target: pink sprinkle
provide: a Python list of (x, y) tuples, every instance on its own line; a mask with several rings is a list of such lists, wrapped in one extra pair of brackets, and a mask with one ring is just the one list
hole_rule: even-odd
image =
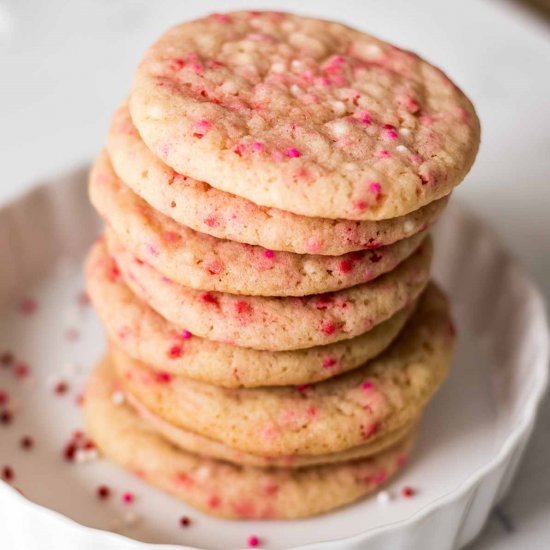
[(212, 215), (210, 215), (203, 220), (205, 224), (209, 227), (214, 227), (218, 225), (218, 220), (216, 216)]
[(192, 127), (193, 131), (194, 131), (193, 136), (201, 138), (212, 128), (212, 123), (206, 119), (202, 119), (195, 122)]
[(354, 206), (357, 210), (364, 211), (368, 206), (368, 205), (367, 201), (361, 199), (354, 202)]
[(14, 373), (17, 378), (22, 379), (28, 377), (30, 373), (30, 369), (27, 363), (21, 362), (20, 362), (16, 364), (14, 369)]
[(310, 237), (306, 242), (306, 247), (309, 253), (315, 253), (322, 249), (322, 243), (317, 239), (313, 237)]
[(183, 339), (189, 339), (192, 337), (192, 333), (188, 330), (185, 329), (181, 331), (180, 336)]
[(301, 153), (295, 148), (290, 148), (286, 150), (286, 153), (287, 157), (292, 158), (297, 158), (301, 156)]
[(274, 258), (275, 254), (275, 252), (271, 250), (266, 249), (264, 252), (263, 256), (270, 259)]
[(389, 129), (385, 131), (385, 135), (388, 139), (392, 139), (393, 140), (398, 138), (398, 135), (396, 131), (392, 129)]
[(228, 15), (219, 13), (212, 13), (210, 17), (220, 23), (225, 23), (223, 24), (230, 23), (231, 19)]
[(337, 361), (335, 358), (331, 357), (326, 357), (328, 358), (324, 358), (323, 363), (323, 367), (326, 368), (330, 368), (336, 365)]
[(397, 463), (398, 467), (402, 467), (406, 464), (408, 460), (408, 456), (405, 454), (400, 454), (397, 459)]
[(370, 382), (365, 382), (361, 384), (361, 389), (365, 391), (367, 391), (373, 388), (374, 387), (372, 383)]
[(370, 191), (375, 194), (379, 194), (381, 190), (381, 185), (377, 182), (371, 182), (369, 185), (369, 191)]
[(263, 143), (259, 142), (256, 142), (252, 144), (252, 151), (255, 152), (261, 152), (265, 150), (265, 146)]
[(362, 114), (359, 119), (360, 122), (366, 125), (370, 125), (372, 123), (372, 119), (369, 113), (366, 112)]
[(260, 540), (257, 536), (253, 535), (252, 535), (248, 537), (247, 543), (249, 547), (256, 547), (260, 544)]
[(169, 231), (165, 231), (162, 237), (164, 241), (168, 242), (172, 242), (176, 241), (178, 236), (177, 233)]
[(65, 331), (65, 339), (69, 342), (74, 342), (78, 340), (80, 336), (80, 334), (78, 330), (74, 328), (70, 328)]
[(252, 311), (252, 307), (247, 302), (243, 301), (237, 301), (235, 304), (235, 310), (238, 315), (246, 315), (251, 313)]
[(167, 354), (170, 359), (176, 359), (181, 357), (182, 355), (182, 350), (183, 352), (182, 346), (178, 345), (174, 345), (168, 350), (168, 354)]
[(419, 117), (420, 122), (425, 125), (431, 125), (433, 122), (433, 117), (429, 115), (423, 115)]
[(363, 438), (368, 439), (373, 436), (379, 431), (379, 427), (380, 427), (378, 422), (375, 422), (370, 425), (366, 427), (363, 427), (362, 432)]
[(135, 495), (131, 492), (125, 492), (124, 494), (123, 492), (122, 499), (123, 503), (128, 504), (129, 504), (133, 503), (135, 499)]
[(22, 299), (19, 304), (19, 309), (22, 314), (27, 315), (33, 314), (36, 310), (38, 306), (37, 301), (32, 298), (28, 297)]
[(220, 498), (216, 495), (212, 495), (209, 499), (208, 502), (208, 506), (212, 508), (216, 508), (220, 506), (221, 502)]
[(381, 159), (388, 158), (392, 155), (386, 150), (379, 150), (376, 155), (378, 159)]
[(383, 483), (387, 478), (387, 473), (386, 471), (382, 469), (374, 474), (372, 478), (372, 481), (377, 485), (379, 485)]
[(321, 324), (321, 330), (324, 334), (329, 335), (331, 335), (335, 333), (337, 328), (336, 324), (332, 321), (323, 321)]

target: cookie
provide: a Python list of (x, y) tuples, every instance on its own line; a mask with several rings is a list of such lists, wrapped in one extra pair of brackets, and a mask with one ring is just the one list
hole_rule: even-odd
[[(137, 295), (165, 318), (199, 336), (240, 346), (271, 351), (291, 350), (323, 345), (357, 336), (371, 329), (414, 301), (428, 282), (431, 259), (431, 243), (429, 238), (406, 260), (394, 270), (368, 283), (333, 293), (319, 294), (300, 298), (246, 297), (225, 293), (200, 291), (176, 284), (124, 249), (109, 234), (107, 242), (110, 254), (115, 260), (125, 282)], [(96, 255), (107, 255), (106, 249), (98, 244)]]
[[(236, 450), (226, 446), (216, 441), (173, 425), (169, 423), (148, 409), (130, 394), (124, 396), (139, 416), (149, 424), (151, 428), (179, 448), (192, 453), (229, 462), (240, 465), (269, 468), (276, 467), (295, 468), (355, 460), (377, 454), (401, 441), (418, 424), (418, 418), (404, 427), (389, 433), (372, 443), (367, 443), (344, 452), (321, 455), (292, 455), (276, 458), (260, 456)], [(118, 391), (119, 386), (114, 379), (113, 390)]]
[(413, 442), (413, 435), (408, 436), (393, 447), (375, 456), (355, 461), (297, 469), (240, 467), (223, 461), (208, 459), (180, 450), (156, 433), (125, 404), (117, 405), (112, 402), (112, 376), (107, 360), (95, 369), (88, 384), (84, 402), (84, 411), (88, 432), (103, 455), (139, 477), (146, 482), (156, 486), (206, 513), (220, 517), (242, 519), (292, 519), (320, 514), (353, 502), (377, 489), (405, 464)]
[(446, 299), (434, 286), (430, 286), (422, 298), (415, 313), (396, 341), (382, 354), (359, 368), (345, 374), (311, 386), (243, 389), (225, 389), (174, 376), (162, 376), (145, 365), (132, 359), (113, 347), (112, 359), (125, 392), (132, 395), (148, 409), (170, 423), (214, 440), (234, 449), (261, 456), (280, 457), (291, 455), (316, 455), (342, 452), (376, 440), (408, 424), (418, 417), (448, 372), (454, 337)]
[(175, 282), (191, 288), (248, 295), (273, 296), (299, 296), (339, 290), (367, 282), (393, 269), (413, 252), (426, 236), (425, 232), (375, 250), (363, 250), (340, 256), (302, 255), (286, 252), (276, 252), (260, 247), (215, 238), (192, 230), (155, 211), (120, 181), (113, 172), (106, 153), (102, 153), (91, 171), (89, 188), (91, 201), (112, 230), (123, 247)]
[(198, 19), (175, 26), (149, 48), (137, 70), (129, 105), (132, 119), (148, 148), (176, 171), (253, 202), (306, 216), (360, 220), (380, 220), (404, 215), (446, 195), (467, 175), (477, 153), (480, 136), (479, 122), (472, 104), (445, 74), (416, 55), (341, 24), (289, 14), (269, 12), (241, 12)]
[(273, 352), (254, 350), (202, 338), (167, 321), (132, 293), (113, 269), (112, 259), (101, 256), (98, 261), (88, 263), (86, 273), (88, 294), (106, 330), (109, 339), (127, 354), (150, 365), (160, 372), (188, 377), (200, 381), (224, 387), (247, 387), (308, 384), (329, 378), (355, 368), (382, 352), (397, 336), (414, 309), (414, 303), (399, 311), (390, 318), (358, 337), (323, 346), (291, 351)]
[(124, 104), (115, 114), (108, 135), (108, 149), (115, 171), (128, 186), (158, 211), (180, 223), (195, 230), (215, 237), (253, 245), (259, 245), (274, 251), (286, 251), (300, 254), (341, 255), (346, 253), (388, 245), (424, 230), (429, 227), (437, 220), (447, 204), (447, 196), (404, 216), (376, 222), (364, 221), (333, 220), (300, 216), (281, 210), (259, 206), (247, 200), (211, 187), (206, 183), (178, 174), (153, 155), (143, 143), (130, 118), (127, 108)]

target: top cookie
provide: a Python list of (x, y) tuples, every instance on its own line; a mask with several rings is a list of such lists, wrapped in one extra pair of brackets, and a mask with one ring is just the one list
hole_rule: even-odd
[(274, 207), (307, 216), (361, 220), (380, 220), (404, 215), (448, 194), (465, 176), (475, 157), (479, 142), (479, 123), (471, 103), (442, 72), (413, 54), (338, 23), (273, 12), (238, 12), (225, 15), (214, 15), (179, 25), (166, 33), (146, 54), (137, 71), (130, 106), (132, 118), (146, 144), (159, 157), (177, 171), (264, 206)]

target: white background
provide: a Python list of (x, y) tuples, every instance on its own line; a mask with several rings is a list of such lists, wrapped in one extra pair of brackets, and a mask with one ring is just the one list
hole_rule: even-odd
[[(444, 69), (474, 101), (482, 121), (482, 145), (476, 165), (455, 195), (484, 217), (538, 281), (547, 297), (550, 293), (550, 27), (508, 2), (472, 0), (357, 0), (273, 1), (95, 0), (0, 0), (0, 203), (12, 198), (48, 176), (90, 161), (102, 145), (111, 113), (130, 88), (133, 70), (146, 46), (170, 24), (208, 12), (240, 8), (277, 8), (343, 20), (417, 52)], [(501, 508), (516, 528), (510, 533), (494, 517), (472, 550), (527, 548), (533, 550), (550, 548), (550, 407), (547, 400), (536, 432), (513, 489)]]

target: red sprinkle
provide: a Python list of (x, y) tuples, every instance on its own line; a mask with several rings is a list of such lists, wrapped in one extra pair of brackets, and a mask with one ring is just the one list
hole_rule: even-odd
[(328, 357), (323, 360), (323, 367), (326, 368), (330, 368), (336, 365), (337, 362), (335, 358), (331, 357)]
[(175, 201), (171, 201), (170, 206), (171, 208), (175, 208), (176, 207), (176, 203)]
[(23, 362), (20, 362), (16, 364), (14, 369), (14, 373), (17, 378), (26, 378), (30, 373), (30, 369), (27, 363)]
[(75, 443), (69, 442), (65, 447), (63, 451), (63, 455), (65, 459), (66, 460), (70, 462), (74, 460), (77, 449), (77, 447)]
[(156, 374), (156, 381), (160, 383), (170, 383), (172, 379), (172, 375), (171, 374), (167, 372), (162, 371), (157, 373)]
[(257, 536), (253, 535), (250, 535), (247, 541), (248, 546), (251, 547), (256, 547), (260, 544), (260, 540)]
[(111, 491), (106, 485), (100, 485), (96, 490), (96, 494), (99, 499), (104, 500), (110, 497)]
[(5, 425), (6, 425), (10, 424), (13, 420), (13, 414), (9, 411), (5, 410), (0, 412), (0, 424)]
[(6, 392), (2, 390), (0, 390), (0, 405), (4, 405), (8, 403), (9, 399), (9, 394)]
[(32, 298), (27, 297), (22, 299), (19, 304), (19, 309), (22, 314), (28, 315), (32, 314), (36, 311), (37, 307), (37, 301)]
[(9, 466), (4, 466), (2, 470), (2, 479), (5, 481), (9, 482), (13, 480), (15, 476), (13, 469)]
[(124, 494), (123, 492), (122, 499), (123, 503), (128, 504), (129, 504), (133, 503), (135, 499), (135, 495), (133, 493), (129, 492), (125, 492)]
[(54, 387), (54, 393), (58, 395), (62, 395), (66, 394), (69, 388), (68, 384), (63, 381), (59, 381)]
[(323, 321), (321, 324), (321, 330), (324, 334), (329, 335), (330, 335), (334, 334), (337, 328), (335, 323), (332, 321)]
[(409, 498), (413, 497), (416, 493), (416, 490), (413, 488), (409, 486), (405, 486), (402, 490), (402, 494), (405, 498)]
[(29, 436), (25, 436), (21, 438), (20, 443), (21, 448), (26, 449), (24, 450), (29, 450), (34, 447), (34, 440)]
[(206, 293), (202, 294), (201, 299), (204, 303), (218, 306), (219, 302), (217, 297), (210, 293)]
[(179, 521), (181, 527), (186, 527), (190, 526), (191, 522), (190, 518), (186, 516), (182, 516)]
[(15, 359), (13, 354), (9, 352), (4, 352), (0, 357), (0, 364), (5, 367), (10, 366), (12, 365)]
[(349, 272), (352, 271), (353, 267), (353, 261), (348, 259), (346, 260), (342, 260), (339, 264), (339, 271), (344, 274)]

